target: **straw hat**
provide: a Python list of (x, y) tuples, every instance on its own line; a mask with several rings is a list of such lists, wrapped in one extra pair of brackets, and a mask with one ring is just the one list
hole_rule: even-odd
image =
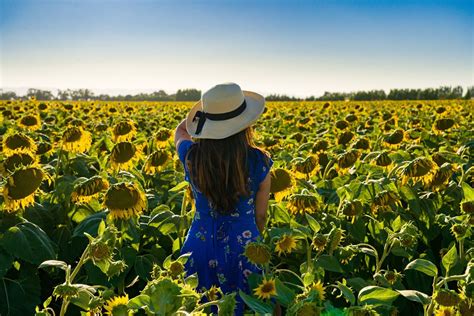
[(228, 137), (245, 129), (257, 120), (264, 110), (265, 104), (265, 100), (263, 96), (254, 92), (241, 90), (240, 86), (234, 83), (223, 83), (215, 86), (202, 94), (201, 100), (194, 105), (186, 117), (186, 127), (188, 134), (195, 138), (220, 139)]

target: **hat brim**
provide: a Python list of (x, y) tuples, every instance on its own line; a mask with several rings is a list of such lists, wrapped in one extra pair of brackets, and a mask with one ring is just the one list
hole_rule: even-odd
[(265, 100), (263, 96), (257, 93), (243, 90), (243, 92), (246, 102), (246, 109), (239, 115), (230, 119), (218, 121), (207, 119), (204, 124), (200, 134), (195, 133), (197, 126), (198, 120), (192, 121), (197, 111), (202, 110), (202, 106), (201, 101), (198, 101), (191, 109), (186, 118), (186, 128), (189, 135), (195, 138), (212, 139), (222, 139), (235, 134), (243, 130), (255, 122), (260, 117), (264, 110), (265, 106)]

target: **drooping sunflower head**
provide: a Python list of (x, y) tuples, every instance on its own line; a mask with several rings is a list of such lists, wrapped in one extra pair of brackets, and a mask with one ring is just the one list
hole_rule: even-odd
[(271, 258), (271, 253), (269, 247), (265, 244), (261, 242), (249, 242), (249, 243), (245, 245), (244, 251), (244, 255), (248, 260), (250, 262), (254, 264), (264, 265), (265, 264), (269, 263)]
[(347, 169), (354, 165), (360, 155), (360, 151), (353, 149), (351, 149), (337, 156), (337, 166), (339, 170), (342, 169)]
[(73, 191), (71, 195), (71, 200), (74, 202), (88, 203), (91, 199), (95, 197), (101, 192), (108, 189), (109, 185), (108, 181), (99, 176), (93, 176), (92, 178), (84, 180), (79, 183), (75, 185)]
[(74, 153), (82, 153), (86, 151), (90, 148), (92, 142), (91, 133), (82, 129), (82, 127), (74, 126), (69, 126), (63, 133), (61, 141), (62, 141), (62, 149), (69, 152)]
[(113, 128), (112, 131), (114, 142), (130, 141), (136, 134), (136, 128), (134, 123), (130, 120), (119, 121)]
[(18, 125), (22, 128), (26, 129), (27, 130), (34, 131), (40, 128), (41, 127), (41, 123), (40, 119), (38, 115), (33, 115), (29, 114), (24, 116), (19, 120)]
[(348, 144), (354, 137), (354, 133), (353, 133), (350, 131), (345, 131), (339, 135), (337, 143), (344, 146)]
[(28, 206), (34, 203), (34, 194), (38, 189), (45, 175), (41, 169), (37, 167), (31, 167), (29, 166), (18, 169), (8, 177), (3, 192), (5, 203), (4, 209), (8, 212), (15, 212)]
[(19, 132), (14, 132), (12, 133), (7, 133), (3, 138), (3, 151), (6, 155), (10, 155), (16, 153), (25, 152), (33, 154), (37, 151), (37, 147), (34, 141), (27, 135), (23, 133)]
[(353, 142), (352, 148), (357, 149), (366, 150), (370, 149), (370, 142), (368, 139), (364, 138), (358, 138), (355, 142), (354, 144)]
[(371, 206), (372, 212), (376, 213), (380, 211), (388, 211), (391, 209), (395, 208), (397, 205), (401, 205), (401, 201), (399, 196), (398, 196), (396, 192), (387, 190), (383, 190), (383, 191), (378, 192), (373, 200), (373, 202)]
[(113, 169), (119, 169), (126, 170), (130, 169), (138, 158), (139, 153), (138, 152), (136, 145), (130, 142), (120, 142), (115, 144), (113, 148), (109, 157), (109, 162)]
[(147, 208), (147, 200), (145, 195), (142, 191), (136, 184), (132, 183), (120, 182), (121, 183), (114, 184), (110, 186), (105, 196), (104, 205), (109, 209), (109, 216), (113, 219), (128, 219), (139, 215)]
[(289, 198), (288, 210), (294, 215), (301, 214), (310, 213), (314, 213), (320, 209), (320, 202), (317, 196), (310, 194), (292, 194)]
[(389, 156), (389, 154), (387, 151), (383, 151), (377, 155), (373, 160), (373, 161), (377, 166), (386, 167), (387, 167), (392, 164), (392, 160)]
[(328, 239), (326, 235), (318, 233), (313, 238), (312, 243), (312, 247), (317, 251), (322, 252), (325, 248), (327, 244)]
[(162, 148), (166, 146), (172, 135), (172, 131), (170, 129), (162, 127), (156, 132), (155, 137), (155, 143), (157, 147), (158, 148)]
[(163, 166), (167, 163), (170, 158), (170, 156), (167, 151), (160, 149), (159, 149), (148, 156), (145, 163), (144, 168), (145, 173), (150, 174), (156, 173), (158, 171), (162, 170)]
[(123, 296), (117, 296), (107, 301), (103, 308), (106, 310), (106, 315), (117, 316), (126, 316), (131, 315), (131, 314), (128, 309), (127, 305), (129, 301), (128, 294), (127, 294)]
[(415, 182), (420, 180), (424, 182), (425, 185), (428, 185), (432, 178), (432, 177), (436, 170), (437, 166), (433, 161), (425, 157), (418, 157), (413, 160), (409, 162), (401, 169), (402, 181), (402, 185), (406, 184), (410, 178)]
[(275, 251), (278, 252), (279, 257), (282, 253), (288, 254), (292, 252), (297, 246), (297, 240), (291, 235), (287, 234), (283, 234), (275, 243)]
[(260, 284), (259, 283), (258, 287), (253, 290), (255, 295), (260, 299), (268, 299), (272, 296), (277, 294), (276, 286), (275, 284), (275, 280), (273, 279), (268, 279), (268, 281), (265, 277)]
[(405, 137), (405, 131), (402, 129), (396, 129), (396, 130), (389, 134), (390, 135), (385, 136), (384, 141), (386, 144), (392, 147), (398, 147), (402, 142)]
[(0, 166), (0, 172), (2, 175), (6, 175), (10, 173), (15, 171), (15, 169), (16, 169), (23, 166), (31, 166), (36, 164), (36, 160), (35, 156), (30, 153), (26, 152), (18, 152), (20, 153), (15, 153), (5, 158), (1, 165)]
[(442, 186), (447, 182), (448, 182), (452, 175), (454, 171), (454, 170), (453, 166), (449, 163), (444, 163), (442, 166), (436, 169), (429, 183), (430, 188), (431, 187), (438, 187)]
[(452, 290), (446, 289), (440, 289), (435, 293), (434, 298), (434, 299), (439, 305), (446, 306), (455, 306), (459, 304), (461, 300), (461, 299), (458, 293)]
[(286, 196), (290, 193), (291, 189), (294, 185), (294, 180), (290, 172), (284, 169), (278, 168), (271, 170), (271, 185), (270, 192), (273, 193), (276, 201), (280, 201)]
[(342, 204), (342, 211), (345, 216), (352, 217), (356, 216), (362, 213), (363, 209), (363, 206), (361, 201), (357, 199), (355, 199), (351, 201), (347, 200)]
[(433, 130), (436, 132), (442, 132), (446, 131), (451, 128), (455, 125), (455, 120), (451, 118), (438, 118), (433, 125)]
[(295, 175), (300, 178), (302, 177), (306, 177), (310, 176), (316, 172), (317, 172), (318, 168), (318, 160), (315, 155), (311, 155), (304, 159), (300, 158), (295, 158), (293, 162), (294, 164)]

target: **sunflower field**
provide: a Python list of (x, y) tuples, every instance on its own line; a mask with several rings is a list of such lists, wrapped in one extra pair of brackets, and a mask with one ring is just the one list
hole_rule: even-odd
[(0, 315), (208, 315), (211, 306), (217, 306), (220, 315), (232, 315), (237, 294), (246, 302), (248, 315), (271, 315), (277, 301), (285, 315), (474, 315), (474, 245), (472, 235), (474, 220), (474, 102), (470, 100), (350, 102), (270, 102), (254, 127), (257, 145), (271, 153), (274, 162), (266, 231), (260, 240), (246, 243), (245, 258), (264, 269), (264, 276), (249, 274), (250, 294), (242, 292), (223, 293), (219, 287), (199, 290), (197, 275), (187, 275), (183, 268), (189, 255), (178, 256), (194, 214), (193, 200), (173, 143), (174, 129), (187, 113), (192, 103), (154, 102), (32, 101), (0, 101), (1, 172), (0, 233)]

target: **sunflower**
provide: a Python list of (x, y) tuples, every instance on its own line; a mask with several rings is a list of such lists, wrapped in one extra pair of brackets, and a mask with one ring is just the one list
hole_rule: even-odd
[(450, 118), (438, 118), (433, 125), (432, 130), (436, 133), (444, 132), (453, 127), (456, 123), (454, 119)]
[(70, 126), (63, 132), (61, 142), (62, 140), (62, 149), (69, 152), (74, 153), (81, 153), (87, 151), (90, 147), (92, 142), (91, 133), (85, 130), (81, 127), (74, 126)]
[(359, 151), (354, 149), (351, 149), (337, 156), (337, 170), (343, 170), (344, 172), (349, 168), (355, 164), (360, 155)]
[(37, 149), (35, 142), (27, 135), (23, 133), (19, 132), (6, 133), (8, 134), (3, 137), (3, 150), (4, 154), (9, 155), (16, 153), (29, 153), (34, 154)]
[(313, 213), (319, 210), (319, 200), (317, 196), (309, 194), (294, 194), (289, 197), (289, 202), (288, 209), (293, 215), (297, 215), (299, 213), (303, 214), (307, 212), (308, 213)]
[(206, 292), (205, 294), (209, 301), (213, 301), (218, 300), (221, 296), (222, 298), (223, 293), (220, 287), (216, 287), (215, 285), (212, 285)]
[(148, 156), (144, 165), (144, 172), (148, 174), (153, 174), (163, 169), (163, 167), (170, 158), (170, 157), (167, 151), (159, 149)]
[(313, 238), (312, 243), (312, 247), (316, 250), (320, 252), (324, 250), (327, 244), (328, 239), (326, 235), (318, 233)]
[(318, 295), (316, 296), (321, 302), (325, 300), (325, 288), (320, 280), (316, 281), (318, 282), (314, 282), (306, 288), (306, 294), (310, 294), (312, 292)]
[(116, 169), (127, 170), (131, 168), (136, 160), (139, 158), (139, 153), (136, 145), (130, 142), (120, 142), (115, 144), (109, 156), (109, 161), (112, 167), (112, 169)]
[(45, 176), (45, 174), (39, 167), (23, 167), (18, 169), (8, 177), (4, 188), (3, 189), (3, 194), (5, 202), (4, 208), (6, 211), (11, 213), (24, 208), (34, 203), (34, 194), (39, 187)]
[(105, 306), (104, 307), (106, 311), (106, 314), (116, 316), (124, 316), (133, 314), (128, 310), (128, 309), (127, 305), (129, 301), (128, 294), (124, 295), (126, 296), (117, 296), (107, 301)]
[(288, 170), (277, 168), (279, 169), (271, 169), (271, 185), (270, 192), (274, 194), (275, 201), (279, 202), (290, 193), (291, 189), (294, 185), (294, 180), (290, 172), (286, 171)]
[(277, 293), (276, 289), (275, 280), (273, 279), (268, 279), (264, 278), (257, 288), (253, 290), (255, 295), (260, 299), (269, 299), (272, 295), (276, 295)]
[(270, 250), (267, 245), (261, 242), (249, 242), (249, 243), (245, 245), (244, 251), (243, 255), (248, 259), (248, 261), (254, 264), (258, 264), (263, 265), (269, 263), (271, 258), (271, 254)]
[(137, 185), (130, 183), (121, 182), (110, 186), (105, 196), (104, 205), (109, 209), (109, 216), (113, 219), (127, 219), (140, 215), (147, 206), (147, 200), (144, 193), (139, 189)]
[(293, 249), (296, 249), (297, 243), (296, 239), (292, 236), (287, 234), (283, 234), (275, 243), (275, 249), (278, 253), (279, 257), (282, 253), (291, 253)]
[(0, 174), (5, 175), (15, 171), (16, 168), (24, 166), (31, 166), (35, 165), (36, 167), (36, 160), (35, 156), (30, 153), (24, 152), (26, 153), (18, 152), (20, 153), (15, 153), (10, 156), (6, 157), (0, 166)]
[(117, 142), (130, 141), (136, 134), (137, 133), (135, 125), (132, 120), (126, 120), (119, 122), (113, 127), (112, 132), (114, 140), (114, 142)]
[(318, 171), (318, 160), (315, 156), (311, 155), (305, 159), (301, 158), (302, 157), (295, 158), (294, 163), (294, 165), (295, 175), (299, 178), (309, 177)]
[(161, 148), (165, 147), (172, 135), (172, 131), (167, 128), (161, 127), (156, 133), (154, 138), (155, 142), (157, 148)]
[(454, 171), (454, 170), (453, 166), (449, 163), (443, 163), (441, 167), (437, 168), (429, 184), (430, 187), (440, 187), (444, 185), (451, 177)]
[(384, 142), (390, 147), (398, 148), (402, 142), (405, 138), (405, 131), (402, 129), (397, 129), (390, 134), (384, 137)]
[(108, 181), (99, 176), (95, 176), (91, 178), (81, 182), (75, 185), (73, 191), (71, 195), (71, 199), (73, 202), (88, 203), (91, 199), (95, 197), (101, 192), (108, 189), (109, 185)]
[(456, 316), (457, 314), (456, 310), (452, 307), (446, 307), (442, 306), (444, 307), (439, 307), (434, 313), (435, 316)]
[(40, 119), (38, 115), (25, 115), (19, 120), (18, 125), (22, 128), (32, 131), (34, 131), (40, 128), (41, 126), (41, 124)]
[(401, 169), (402, 183), (400, 184), (405, 185), (410, 178), (415, 182), (421, 180), (426, 186), (432, 181), (434, 173), (436, 172), (437, 165), (429, 159), (425, 157), (419, 157), (409, 162)]

